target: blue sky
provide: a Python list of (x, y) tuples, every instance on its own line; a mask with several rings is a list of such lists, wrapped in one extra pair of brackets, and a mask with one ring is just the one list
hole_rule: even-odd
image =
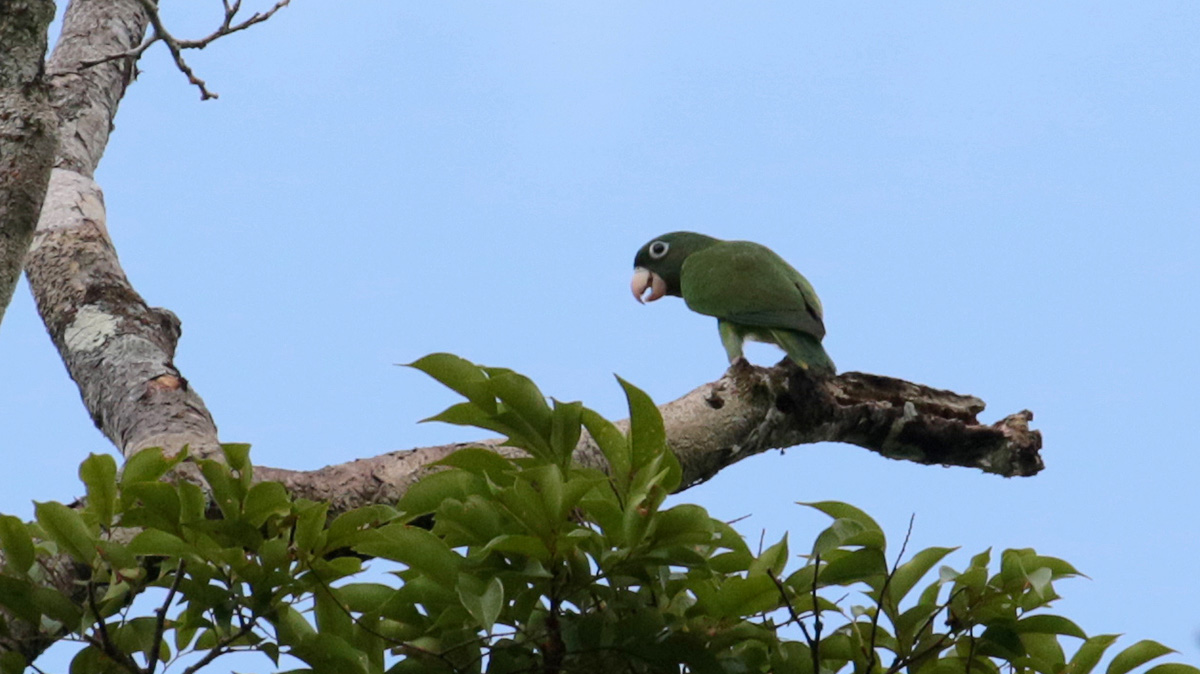
[[(111, 232), (131, 281), (151, 304), (171, 308), (184, 322), (177, 363), (208, 404), (226, 440), (252, 442), (256, 463), (304, 469), (398, 449), (476, 437), (457, 428), (415, 424), (455, 400), (431, 380), (394, 365), (439, 350), (527, 373), (549, 394), (623, 416), (617, 372), (665, 402), (720, 376), (726, 365), (714, 323), (671, 300), (640, 307), (627, 291), (633, 253), (656, 234), (681, 228), (768, 244), (812, 280), (827, 309), (827, 349), (841, 369), (891, 375), (979, 396), (988, 402), (986, 421), (1029, 407), (1045, 435), (1045, 472), (1020, 480), (890, 461), (848, 445), (806, 446), (752, 458), (681, 496), (739, 524), (748, 537), (790, 535), (802, 547), (824, 523), (792, 503), (837, 498), (874, 513), (898, 545), (911, 514), (917, 514), (911, 550), (932, 545), (964, 545), (952, 567), (983, 548), (1029, 547), (1068, 559), (1091, 578), (1062, 583), (1060, 609), (1088, 631), (1160, 639), (1200, 665), (1200, 580), (1197, 576), (1200, 453), (1194, 429), (1200, 237), (1200, 4), (1178, 1), (1040, 3), (375, 2), (295, 3), (265, 25), (188, 56), (221, 99), (204, 103), (156, 48), (124, 101), (98, 179), (105, 191)], [(0, 333), (0, 433), (10, 454), (0, 510), (29, 518), (32, 500), (68, 500), (82, 492), (74, 471), (87, 453), (112, 451), (88, 418), (23, 289), (19, 290)], [(168, 5), (167, 19), (182, 36), (206, 34), (220, 9)], [(749, 353), (764, 365), (780, 356), (764, 346)]]

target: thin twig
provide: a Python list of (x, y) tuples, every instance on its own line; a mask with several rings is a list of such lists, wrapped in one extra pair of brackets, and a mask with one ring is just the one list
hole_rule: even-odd
[(207, 36), (197, 39), (178, 39), (167, 29), (154, 0), (138, 0), (149, 20), (153, 31), (151, 36), (135, 48), (93, 59), (81, 61), (79, 66), (81, 70), (117, 60), (126, 60), (131, 64), (136, 61), (155, 43), (161, 41), (166, 45), (178, 70), (186, 76), (189, 82), (200, 90), (202, 100), (217, 99), (218, 94), (208, 89), (205, 81), (198, 77), (183, 56), (183, 49), (203, 49), (218, 39), (266, 21), (281, 9), (289, 4), (291, 0), (279, 0), (269, 9), (264, 12), (256, 12), (244, 20), (235, 23), (234, 19), (241, 8), (241, 0), (222, 0), (224, 14), (220, 25)]
[(814, 631), (815, 635), (811, 647), (813, 670), (815, 672), (820, 672), (820, 643), (822, 623), (817, 593), (821, 559), (819, 554), (814, 554), (814, 571), (811, 589), (811, 597), (813, 602), (814, 620)]
[(173, 58), (178, 69), (187, 77), (189, 82), (199, 88), (201, 93), (201, 100), (217, 99), (218, 95), (208, 90), (204, 81), (198, 78), (183, 57), (181, 48), (177, 39), (173, 37), (167, 29), (158, 11), (157, 6), (153, 0), (138, 0), (147, 14), (155, 35), (165, 43)]
[[(441, 661), (453, 671), (459, 671), (452, 661), (445, 655), (414, 645), (410, 642), (395, 639), (380, 633), (366, 624), (353, 614), (333, 593), (332, 589), (312, 566), (305, 565), (311, 576), (332, 600), (334, 605), (358, 627), (373, 636), (398, 648), (418, 653)], [(471, 642), (467, 642), (455, 648)]]
[[(907, 665), (920, 659), (933, 652), (939, 652), (949, 634), (943, 634), (935, 643), (918, 653), (913, 653), (902, 659), (898, 658), (888, 670), (888, 674), (894, 674)], [(948, 608), (956, 596), (966, 591), (966, 586), (950, 594), (945, 603), (932, 613), (915, 633), (917, 638), (932, 626), (933, 622), (940, 613)], [(951, 633), (955, 632), (952, 628)]]
[(973, 633), (973, 627), (968, 631), (969, 641), (969, 646), (965, 674), (970, 674), (972, 668), (976, 643), (976, 639)]
[[(157, 611), (155, 633), (151, 642), (157, 651), (160, 647), (165, 629), (167, 612), (180, 586), (183, 579), (186, 561), (181, 559), (175, 572), (176, 574), (165, 600)], [(154, 674), (158, 660), (157, 653), (156, 656), (149, 659), (147, 674)]]
[(140, 674), (142, 670), (132, 656), (117, 648), (110, 638), (106, 623), (98, 608), (95, 597), (95, 588), (93, 583), (90, 579), (87, 584), (86, 594), (89, 607), (98, 622), (97, 630), (100, 636), (98, 643), (95, 637), (84, 635), (85, 640), (93, 646), (99, 649), (107, 656), (133, 674)]
[(777, 587), (779, 591), (784, 604), (788, 611), (792, 622), (799, 624), (807, 639), (808, 639), (807, 630), (802, 622), (786, 592), (786, 588), (776, 574), (768, 569), (767, 574)]
[[(903, 557), (912, 534), (915, 517), (915, 512), (910, 517), (907, 531), (900, 550), (890, 570), (886, 575), (880, 591), (876, 609), (872, 617), (871, 626), (871, 634), (869, 660), (867, 671), (872, 671), (877, 660), (876, 645), (876, 637), (878, 633), (878, 622), (880, 613), (884, 608), (887, 598), (887, 593), (893, 578)], [(898, 606), (893, 607), (898, 613)]]
[(122, 52), (111, 54), (96, 59), (80, 61), (79, 68), (82, 70), (113, 61), (127, 59), (131, 61), (137, 61), (147, 49), (162, 38), (156, 35), (153, 35), (138, 46)]
[(280, 0), (270, 9), (264, 12), (257, 12), (245, 20), (236, 24), (231, 23), (240, 7), (240, 0), (231, 6), (228, 2), (224, 2), (226, 11), (222, 25), (208, 36), (195, 40), (178, 40), (179, 47), (186, 49), (202, 49), (221, 37), (244, 30), (254, 25), (268, 20), (278, 11), (289, 4), (291, 0)]
[(725, 522), (726, 524), (731, 525), (735, 524), (748, 518), (752, 516), (752, 514), (746, 514)]
[(200, 660), (193, 665), (184, 670), (184, 674), (195, 674), (217, 658), (228, 653), (229, 647), (236, 641), (252, 631), (253, 625), (245, 626), (236, 633), (230, 635), (222, 639)]

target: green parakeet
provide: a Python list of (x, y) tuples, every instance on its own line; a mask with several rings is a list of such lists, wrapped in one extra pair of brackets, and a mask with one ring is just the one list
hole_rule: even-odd
[(777, 344), (799, 365), (815, 374), (833, 375), (836, 368), (820, 343), (825, 334), (822, 306), (810, 283), (781, 257), (765, 246), (745, 241), (726, 241), (693, 232), (673, 232), (655, 238), (640, 249), (635, 258), (631, 289), (638, 302), (654, 301), (666, 295), (681, 296), (692, 311), (717, 318), (720, 336), (731, 364), (743, 356), (742, 344), (747, 339)]

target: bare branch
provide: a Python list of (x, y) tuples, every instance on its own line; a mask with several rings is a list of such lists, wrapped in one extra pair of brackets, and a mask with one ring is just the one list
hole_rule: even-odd
[(201, 100), (217, 99), (218, 95), (208, 90), (204, 81), (198, 78), (182, 56), (182, 51), (179, 43), (166, 28), (158, 11), (157, 4), (151, 0), (139, 0), (147, 14), (154, 31), (154, 37), (165, 42), (177, 67), (188, 79), (189, 83), (198, 87), (201, 93)]
[(222, 0), (224, 12), (221, 24), (207, 36), (197, 39), (179, 39), (168, 30), (159, 12), (157, 3), (153, 0), (138, 0), (153, 29), (153, 35), (136, 47), (97, 58), (82, 60), (79, 65), (81, 69), (120, 60), (126, 61), (129, 67), (141, 57), (150, 46), (159, 41), (165, 43), (178, 70), (186, 76), (189, 82), (201, 91), (201, 100), (217, 99), (219, 95), (208, 89), (206, 83), (198, 77), (185, 59), (182, 52), (186, 49), (203, 49), (218, 39), (266, 21), (281, 9), (289, 4), (291, 0), (280, 0), (266, 12), (256, 12), (241, 22), (233, 22), (241, 7), (241, 0), (237, 0), (231, 4), (228, 0)]
[(119, 53), (111, 54), (95, 59), (85, 59), (79, 63), (80, 70), (119, 60), (126, 60), (130, 62), (130, 65), (141, 57), (144, 52), (152, 45), (161, 39), (157, 36), (153, 36), (136, 47)]
[[(721, 379), (696, 389), (677, 400), (660, 406), (669, 442), (683, 469), (683, 489), (704, 482), (729, 465), (769, 450), (827, 441), (853, 444), (896, 460), (974, 468), (1006, 477), (1034, 475), (1042, 469), (1040, 432), (1028, 428), (1033, 413), (1023, 410), (989, 426), (975, 420), (985, 405), (980, 399), (887, 377), (851, 372), (826, 380), (814, 380), (787, 361), (772, 368), (734, 365)], [(507, 456), (520, 456), (520, 451), (493, 441), (462, 443), (395, 452), (306, 472), (256, 467), (257, 478), (282, 481), (295, 495), (330, 503), (333, 513), (370, 503), (392, 503), (429, 470), (426, 466), (465, 446), (482, 446)], [(585, 434), (574, 453), (580, 464), (603, 469), (607, 466), (598, 448)]]
[(243, 21), (236, 23), (232, 22), (240, 8), (240, 0), (230, 5), (226, 0), (225, 5), (225, 16), (221, 26), (206, 37), (195, 40), (179, 40), (178, 43), (181, 48), (188, 49), (202, 49), (223, 36), (244, 30), (252, 26), (266, 21), (272, 17), (276, 12), (290, 4), (290, 0), (280, 0), (267, 11), (255, 13)]

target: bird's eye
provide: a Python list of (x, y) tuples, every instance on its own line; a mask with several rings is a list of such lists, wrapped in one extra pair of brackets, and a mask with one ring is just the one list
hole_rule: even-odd
[(666, 255), (669, 249), (669, 244), (663, 241), (654, 241), (649, 248), (649, 254), (652, 259), (660, 259)]

